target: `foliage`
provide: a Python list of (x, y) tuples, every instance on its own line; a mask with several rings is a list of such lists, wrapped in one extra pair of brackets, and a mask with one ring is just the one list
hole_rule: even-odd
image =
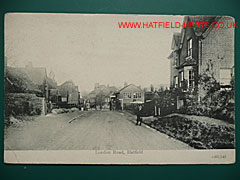
[(199, 78), (199, 83), (203, 90), (206, 92), (207, 96), (211, 95), (211, 94), (216, 92), (216, 91), (220, 90), (220, 86), (219, 82), (217, 82), (213, 75), (214, 74), (203, 73), (205, 74), (200, 75)]
[(7, 93), (9, 94), (5, 94), (5, 109), (4, 113), (5, 119), (5, 123), (8, 124), (10, 123), (10, 118), (13, 117), (17, 118), (23, 116), (29, 116), (40, 115), (42, 111), (42, 103), (41, 99), (34, 94), (24, 93)]
[(175, 111), (176, 109), (176, 105), (177, 97), (182, 97), (184, 94), (182, 90), (180, 89), (169, 89), (171, 90), (167, 90), (158, 92), (159, 98), (157, 100), (157, 104), (161, 109), (161, 115), (166, 115), (171, 113)]
[(211, 74), (204, 73), (204, 74), (200, 76), (199, 80), (200, 86), (204, 92), (205, 96), (204, 95), (200, 102), (197, 100), (197, 96), (196, 94), (186, 93), (186, 102), (185, 106), (187, 114), (202, 115), (211, 117), (224, 120), (228, 122), (233, 123), (234, 121), (234, 83), (233, 79), (231, 83), (233, 87), (229, 90), (225, 90), (227, 89), (222, 90), (220, 89), (220, 85), (216, 80)]
[(191, 120), (193, 119), (176, 115), (171, 117), (165, 116), (153, 121), (142, 121), (151, 127), (174, 138), (178, 139), (186, 143), (195, 148), (200, 149), (230, 149), (234, 148), (234, 129), (233, 125), (225, 123), (219, 124), (215, 122), (213, 123), (205, 121)]
[(105, 104), (105, 100), (106, 96), (101, 92), (100, 93), (96, 95), (96, 105), (100, 106), (101, 107)]

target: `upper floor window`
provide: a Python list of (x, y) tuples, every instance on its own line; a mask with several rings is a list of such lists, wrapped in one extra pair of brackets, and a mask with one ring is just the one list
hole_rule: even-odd
[(174, 59), (174, 65), (177, 66), (178, 56), (179, 55), (175, 54)]
[(179, 73), (179, 77), (180, 83), (180, 87), (184, 87), (183, 86), (184, 81), (183, 83), (184, 80), (184, 72), (182, 71), (180, 72)]
[(178, 87), (178, 76), (174, 76), (174, 82), (173, 83), (175, 88)]
[(220, 69), (220, 85), (230, 85), (231, 80), (232, 76), (231, 75), (232, 69), (228, 68), (224, 69)]
[(187, 51), (188, 49), (187, 53), (188, 57), (192, 57), (192, 39), (189, 39), (187, 42)]

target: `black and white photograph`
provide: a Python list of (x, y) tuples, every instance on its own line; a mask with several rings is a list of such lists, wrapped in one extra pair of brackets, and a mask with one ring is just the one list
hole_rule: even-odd
[(4, 163), (37, 164), (230, 164), (235, 162), (235, 111), (234, 82), (234, 35), (236, 24), (234, 18), (229, 16), (155, 15), (99, 14), (43, 13), (6, 13), (4, 21), (4, 95), (5, 99), (4, 116)]

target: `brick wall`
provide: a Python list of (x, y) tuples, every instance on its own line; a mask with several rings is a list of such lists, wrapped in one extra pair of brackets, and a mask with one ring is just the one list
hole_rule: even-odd
[[(232, 67), (234, 63), (234, 30), (232, 27), (231, 29), (225, 28), (215, 28), (217, 29), (212, 29), (208, 35), (202, 42), (202, 64), (200, 69), (202, 74), (205, 70), (206, 70), (208, 61), (211, 59), (214, 65), (213, 68), (214, 74), (216, 79), (219, 80), (219, 68), (232, 68)], [(223, 22), (226, 24), (227, 22), (230, 23), (234, 20), (230, 17), (223, 17), (218, 21)]]
[[(232, 68), (234, 64), (234, 29), (232, 28), (212, 28), (206, 38), (202, 40), (202, 49), (201, 58), (199, 61), (199, 68), (200, 74), (204, 73), (209, 66), (209, 64), (213, 64), (211, 73), (212, 72), (214, 76), (214, 78), (218, 81), (220, 81), (220, 68)], [(234, 20), (230, 17), (222, 17), (219, 21), (219, 22), (223, 22), (224, 24), (234, 22)], [(201, 95), (205, 94), (203, 93), (200, 87), (200, 95)]]

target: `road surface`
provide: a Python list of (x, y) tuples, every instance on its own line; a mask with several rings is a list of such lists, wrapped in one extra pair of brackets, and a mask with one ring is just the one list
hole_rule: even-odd
[[(83, 112), (78, 111), (74, 112), (61, 114), (52, 114), (45, 116), (38, 117), (34, 121), (26, 122), (19, 127), (10, 127), (5, 130), (5, 149), (10, 150), (102, 150), (125, 149), (159, 150), (192, 149), (188, 145), (184, 143), (169, 137), (144, 125), (142, 126), (137, 126), (133, 123), (136, 117), (125, 112), (99, 111), (91, 111)], [(73, 120), (74, 117), (78, 117), (77, 118)], [(68, 122), (74, 120), (70, 123)]]

